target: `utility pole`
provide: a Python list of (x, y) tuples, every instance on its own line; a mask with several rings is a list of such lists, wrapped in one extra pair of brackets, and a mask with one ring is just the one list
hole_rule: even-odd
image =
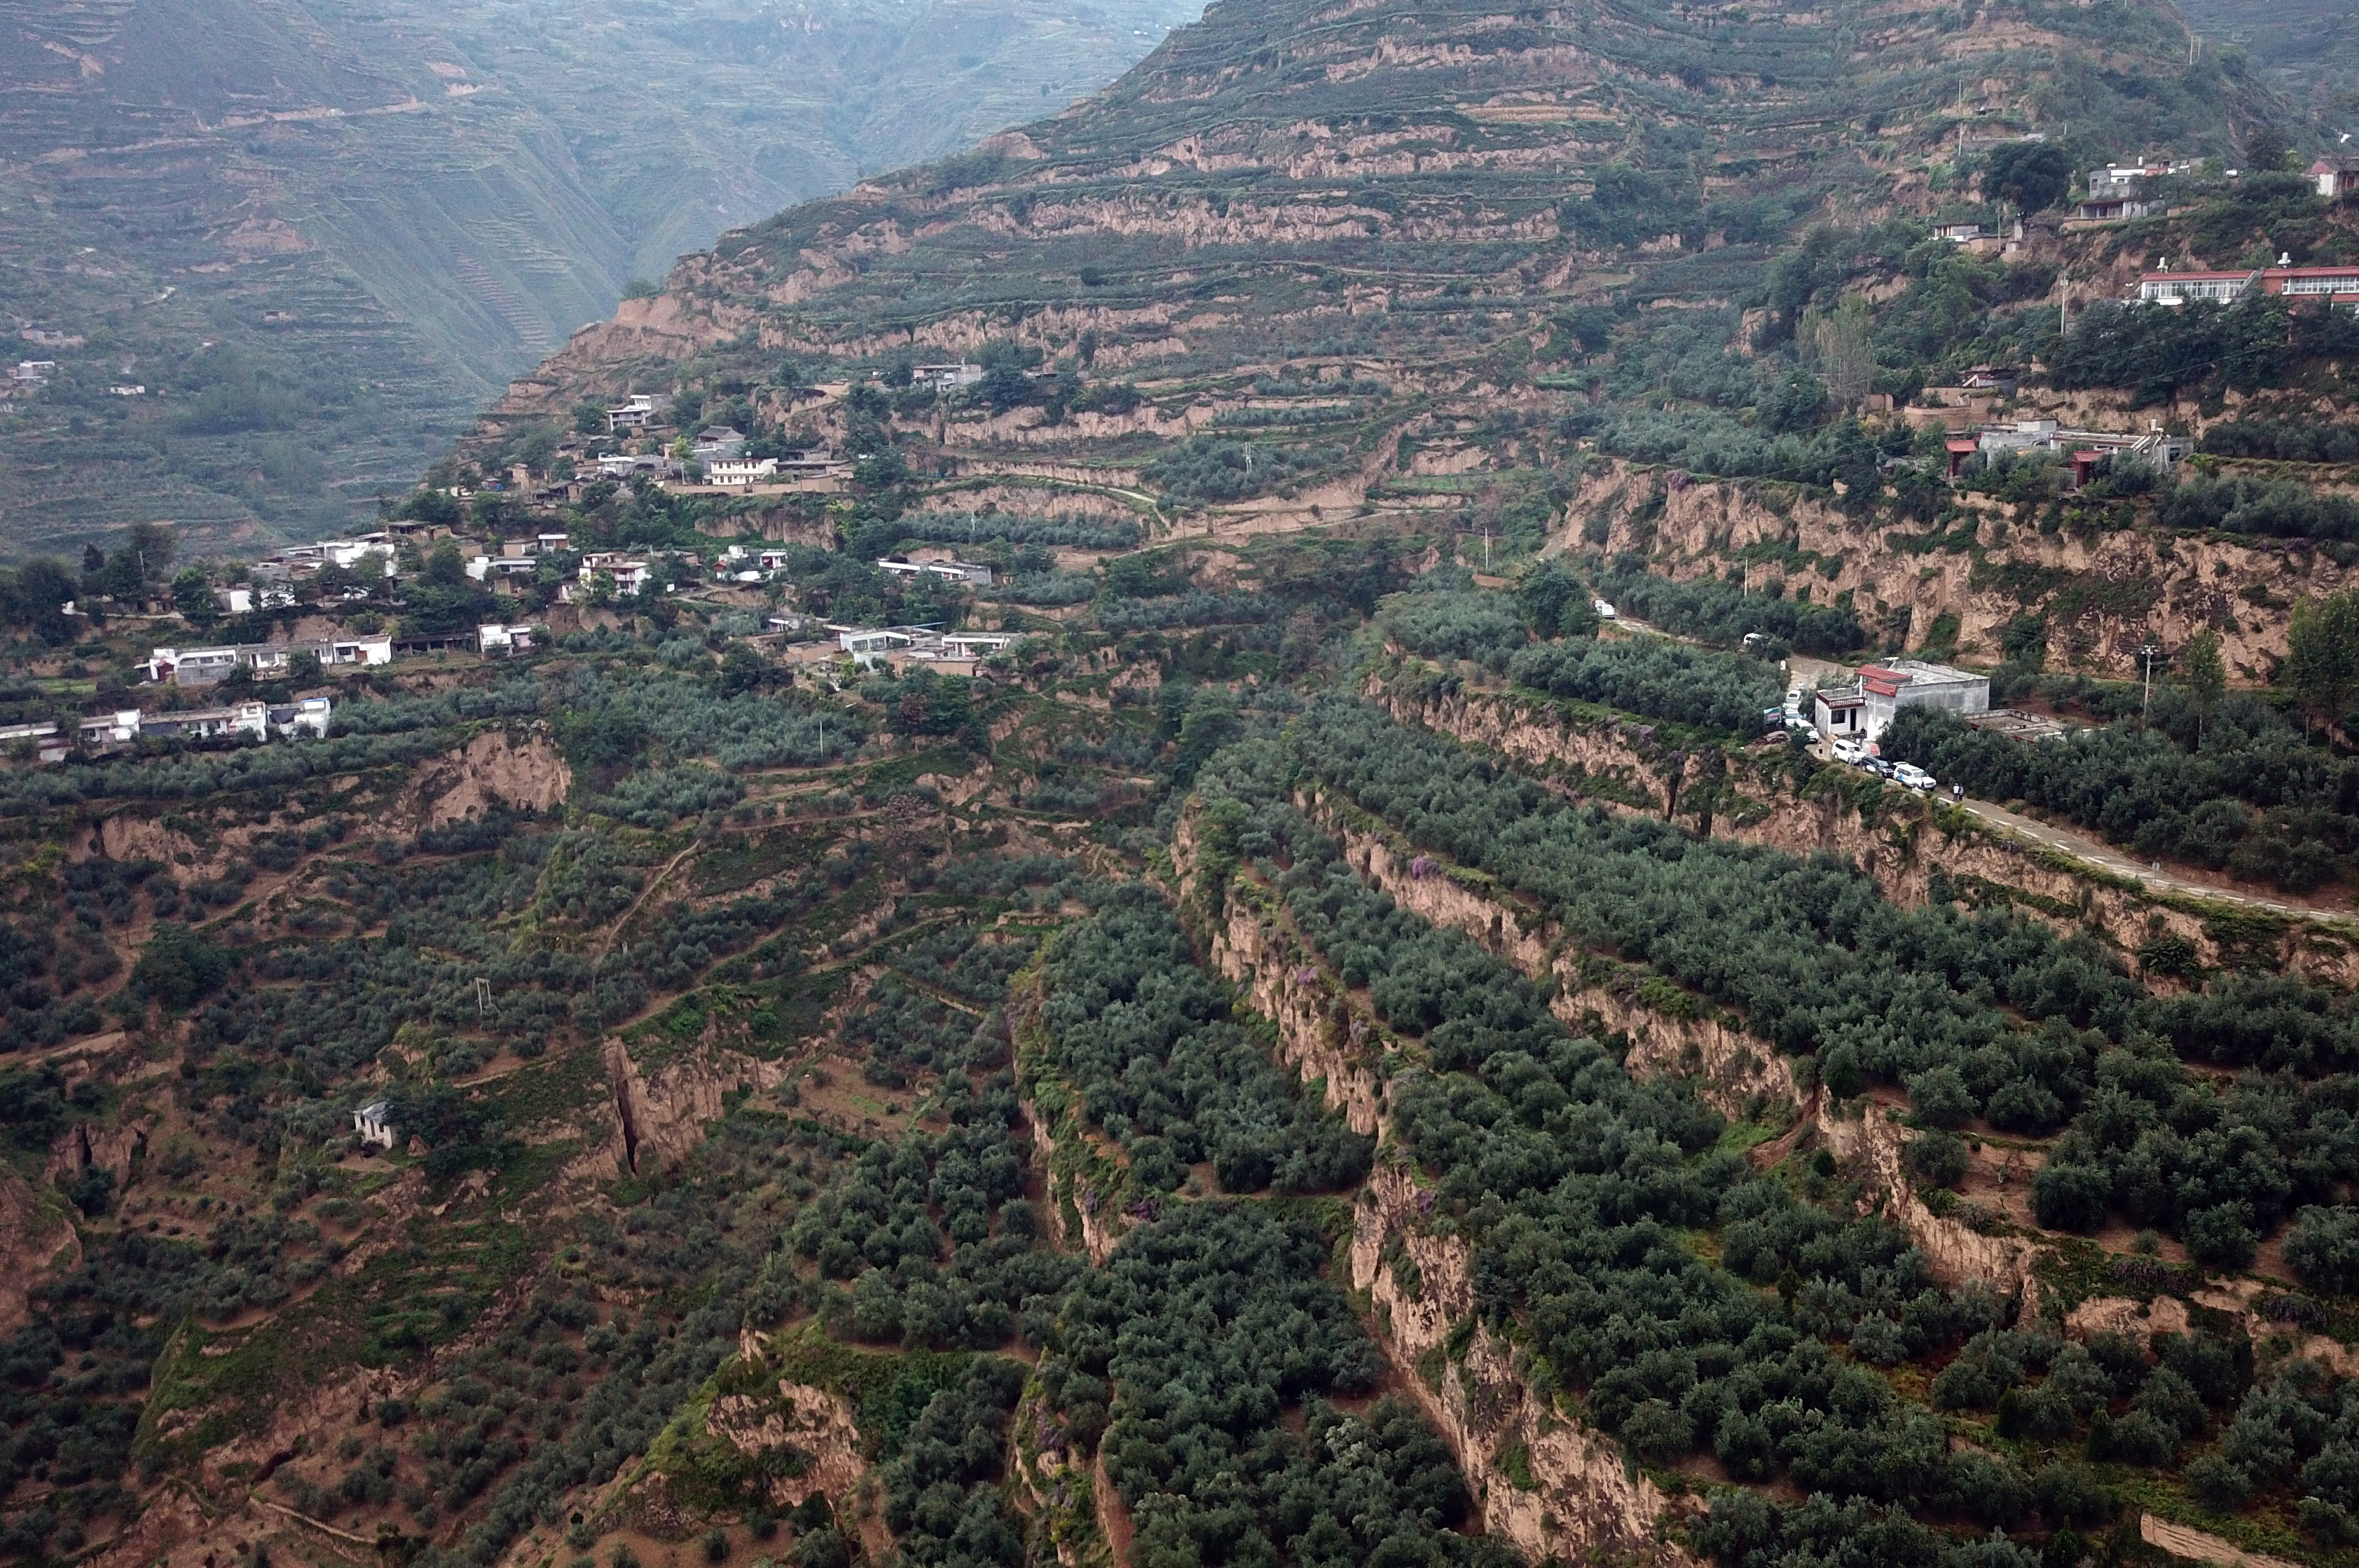
[(2151, 682), (2154, 660), (2164, 651), (2158, 644), (2150, 641), (2142, 645), (2138, 650), (2145, 666), (2145, 679), (2141, 714), (2141, 730), (2147, 726), (2151, 697)]

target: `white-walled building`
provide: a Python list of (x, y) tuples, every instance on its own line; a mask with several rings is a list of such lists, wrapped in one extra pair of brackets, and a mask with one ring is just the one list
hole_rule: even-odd
[(1940, 707), (1965, 716), (1989, 711), (1989, 677), (1923, 660), (1899, 659), (1862, 667), (1853, 686), (1818, 692), (1813, 719), (1819, 734), (1828, 739), (1854, 738), (1875, 744), (1900, 709), (1912, 706)]

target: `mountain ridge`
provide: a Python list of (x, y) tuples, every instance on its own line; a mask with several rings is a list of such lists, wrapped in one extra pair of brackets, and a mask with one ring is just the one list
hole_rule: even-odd
[[(2288, 113), (2270, 87), (2190, 54), (2186, 20), (2167, 5), (1949, 7), (1672, 8), (1665, 21), (1636, 8), (1303, 4), (1254, 11), (1217, 5), (1099, 95), (954, 158), (864, 181), (848, 194), (786, 211), (683, 261), (669, 285), (686, 312), (772, 310), (767, 336), (817, 352), (881, 353), (897, 330), (907, 343), (980, 343), (990, 318), (1120, 306), (1132, 281), (1151, 296), (1169, 273), (1167, 246), (1208, 266), (1262, 245), (1255, 265), (1323, 264), (1384, 277), (1473, 277), (1519, 246), (1518, 276), (1564, 278), (1564, 264), (1634, 262), (1647, 274), (1727, 267), (1702, 258), (1725, 245), (1758, 245), (1811, 212), (1932, 211), (1939, 195), (1901, 166), (1999, 132), (2071, 134), (2077, 144), (2141, 146), (2164, 138), (2193, 154), (2229, 155), (2246, 131)], [(1766, 91), (1777, 102), (1759, 111), (1731, 100)], [(557, 380), (586, 356), (560, 353)]]
[[(1038, 0), (912, 9), (856, 0), (793, 8), (759, 0), (681, 0), (654, 8), (597, 4), (566, 16), (511, 0), (362, 6), (341, 0), (71, 0), (57, 6), (10, 0), (0, 5), (0, 80), (18, 88), (0, 108), (0, 206), (14, 215), (0, 244), (0, 319), (88, 342), (66, 365), (48, 396), (0, 425), (0, 539), (16, 550), (72, 545), (133, 521), (168, 519), (213, 550), (347, 529), (373, 514), (375, 495), (400, 491), (501, 385), (613, 306), (633, 278), (658, 274), (723, 229), (889, 164), (957, 147), (1030, 111), (1044, 93), (1089, 88), (1147, 46), (1138, 32), (1185, 14), (1165, 0), (1076, 7)], [(152, 383), (150, 399), (201, 393), (186, 372), (209, 339), (242, 358), (213, 380), (271, 379), (306, 410), (219, 431), (190, 427), (185, 412), (107, 397), (109, 383)]]

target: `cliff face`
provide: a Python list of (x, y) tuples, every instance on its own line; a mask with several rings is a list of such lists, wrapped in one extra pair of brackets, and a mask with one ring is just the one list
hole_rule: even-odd
[(611, 1121), (575, 1170), (604, 1179), (657, 1171), (685, 1159), (704, 1139), (708, 1127), (725, 1114), (725, 1096), (736, 1089), (766, 1090), (786, 1080), (790, 1064), (740, 1054), (711, 1044), (699, 1045), (651, 1068), (645, 1068), (622, 1040), (610, 1038), (603, 1047)]
[[(1685, 580), (1710, 572), (1754, 589), (1830, 603), (1847, 593), (1870, 628), (1887, 627), (1912, 647), (1926, 642), (1942, 616), (1956, 620), (1955, 648), (1970, 658), (1996, 662), (2002, 627), (2027, 610), (2045, 615), (2050, 664), (2134, 675), (2137, 646), (2156, 638), (2174, 648), (2207, 627), (2218, 633), (2228, 667), (2252, 680), (2266, 676), (2286, 654), (2285, 602), (2339, 592), (2355, 578), (2307, 541), (2234, 540), (2138, 530), (2097, 533), (2041, 527), (2033, 508), (2015, 508), (1990, 495), (1962, 494), (1967, 523), (1950, 527), (1945, 545), (1930, 550), (1917, 547), (1923, 531), (1865, 523), (1793, 486), (1697, 480), (1646, 470), (1614, 459), (1588, 468), (1566, 510), (1566, 541), (1576, 544), (1603, 522), (1607, 553), (1637, 553), (1657, 574)], [(2082, 409), (2082, 415), (2101, 429), (2136, 428), (2155, 414)], [(2201, 409), (2169, 410), (2169, 429), (2201, 432)]]
[(1534, 979), (1552, 976), (1558, 985), (1549, 1007), (1573, 1028), (1622, 1032), (1631, 1041), (1625, 1066), (1636, 1077), (1680, 1077), (1693, 1081), (1701, 1098), (1732, 1118), (1757, 1117), (1779, 1108), (1804, 1116), (1810, 1132), (1853, 1171), (1871, 1203), (1910, 1236), (1940, 1279), (1953, 1285), (1980, 1279), (2003, 1293), (2036, 1300), (2038, 1246), (2020, 1236), (1987, 1236), (1932, 1213), (1920, 1200), (1901, 1162), (1906, 1138), (1890, 1109), (1869, 1103), (1855, 1116), (1842, 1115), (1820, 1094), (1802, 1108), (1788, 1063), (1765, 1042), (1746, 1035), (1734, 1017), (1705, 1008), (1669, 1010), (1647, 1004), (1637, 991), (1589, 984), (1578, 951), (1567, 950), (1551, 923), (1530, 924), (1499, 896), (1474, 891), (1445, 869), (1419, 877), (1415, 867), (1432, 857), (1405, 858), (1382, 837), (1343, 825), (1338, 812), (1313, 811), (1340, 834), (1354, 869), (1401, 907), (1440, 927), (1458, 930)]
[[(1611, 1558), (1663, 1568), (1690, 1568), (1694, 1559), (1653, 1534), (1667, 1500), (1652, 1482), (1627, 1468), (1614, 1444), (1532, 1395), (1520, 1354), (1474, 1320), (1472, 1254), (1462, 1239), (1432, 1231), (1430, 1195), (1423, 1196), (1390, 1129), (1388, 1084), (1377, 1069), (1388, 1039), (1366, 1008), (1314, 960), (1286, 916), (1257, 890), (1241, 883), (1209, 933), (1213, 965), (1243, 988), (1251, 1005), (1277, 1026), (1280, 1059), (1323, 1085), (1325, 1102), (1358, 1130), (1379, 1138), (1378, 1167), (1356, 1199), (1351, 1254), (1352, 1286), (1367, 1296), (1372, 1329), (1411, 1394), (1451, 1445), (1481, 1511), (1484, 1526), (1533, 1561)], [(1174, 860), (1182, 876), (1183, 903), (1203, 909), (1194, 834), (1185, 824), (1175, 839)]]
[[(1830, 787), (1795, 796), (1786, 783), (1738, 755), (1727, 779), (1738, 804), (1682, 822), (1718, 836), (1798, 855), (1830, 854), (1862, 868), (1889, 900), (1911, 907), (1926, 903), (1937, 871), (1958, 895), (1979, 904), (2001, 901), (2062, 931), (2086, 931), (2126, 956), (2169, 934), (2191, 943), (2207, 967), (2255, 957), (2287, 972), (2342, 988), (2359, 984), (2359, 954), (2332, 935), (2296, 922), (2183, 898), (2162, 898), (2053, 852), (2042, 852), (1987, 830), (1978, 820), (1895, 789), (1886, 791), (1872, 821), (1841, 790)], [(1639, 729), (1611, 719), (1592, 723), (1568, 719), (1546, 703), (1503, 691), (1430, 692), (1409, 681), (1375, 678), (1363, 691), (1398, 722), (1434, 730), (1547, 775), (1571, 770), (1588, 779), (1617, 780), (1658, 800), (1668, 798), (1669, 781)], [(1585, 797), (1606, 809), (1630, 809), (1602, 789)]]

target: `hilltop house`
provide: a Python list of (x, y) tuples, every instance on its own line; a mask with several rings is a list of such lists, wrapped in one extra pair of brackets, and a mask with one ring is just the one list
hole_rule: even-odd
[(984, 379), (984, 372), (981, 365), (969, 363), (919, 365), (912, 371), (915, 384), (944, 392), (961, 389), (977, 385)]
[(714, 485), (749, 485), (777, 477), (778, 469), (777, 460), (766, 458), (757, 460), (740, 457), (730, 457), (709, 462), (706, 466), (705, 483)]
[(533, 648), (537, 628), (529, 625), (495, 624), (479, 625), (477, 636), (479, 652), (487, 655), (495, 653), (508, 654), (528, 651)]
[(2318, 192), (2321, 197), (2333, 201), (2359, 192), (2359, 158), (2336, 157), (2319, 159), (2311, 165), (2309, 171), (2315, 180)]
[(2093, 472), (2093, 463), (2107, 457), (2130, 456), (2166, 470), (2182, 461), (2192, 449), (2189, 438), (2168, 433), (2155, 423), (2144, 433), (2068, 430), (2053, 419), (2027, 419), (1984, 427), (1962, 452), (1959, 441), (1949, 442), (1950, 472), (1954, 478), (1962, 467), (1964, 459), (1978, 452), (1986, 456), (2013, 452), (2042, 451), (2071, 452), (2077, 475), (2084, 484)]
[(354, 1109), (353, 1115), (354, 1133), (362, 1143), (378, 1147), (389, 1151), (395, 1145), (395, 1131), (389, 1121), (389, 1102), (379, 1098)]
[(947, 561), (913, 561), (892, 559), (880, 559), (875, 563), (883, 572), (906, 578), (930, 575), (949, 581), (988, 586), (995, 582), (994, 569), (985, 564)]
[(625, 404), (605, 409), (609, 435), (629, 430), (641, 430), (655, 422), (660, 410), (658, 399), (651, 395), (632, 395)]
[(2289, 256), (2282, 256), (2277, 266), (2252, 269), (2173, 271), (2165, 267), (2143, 275), (2136, 300), (2176, 306), (2190, 301), (2232, 302), (2256, 293), (2324, 302), (2332, 306), (2359, 307), (2359, 264), (2301, 267), (2291, 266)]
[(627, 559), (615, 552), (592, 552), (584, 556), (577, 573), (577, 580), (583, 584), (591, 584), (601, 579), (610, 581), (618, 593), (637, 593), (651, 579), (653, 569), (651, 563), (644, 560)]

